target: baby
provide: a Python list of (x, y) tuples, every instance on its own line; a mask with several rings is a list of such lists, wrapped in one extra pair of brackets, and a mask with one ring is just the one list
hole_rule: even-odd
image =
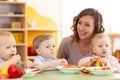
[(93, 52), (95, 55), (90, 57), (82, 58), (78, 63), (78, 65), (85, 65), (89, 66), (90, 63), (97, 60), (100, 61), (106, 65), (104, 66), (107, 66), (111, 68), (115, 68), (117, 73), (118, 71), (120, 74), (120, 65), (117, 58), (111, 55), (111, 47), (110, 43), (111, 45), (110, 40), (107, 34), (99, 33), (101, 34), (96, 34), (94, 38), (93, 36), (93, 40), (92, 38), (91, 43)]
[(59, 65), (67, 65), (68, 64), (66, 60), (64, 59), (57, 59), (55, 52), (56, 52), (55, 40), (54, 39), (51, 35), (47, 34), (41, 34), (43, 35), (39, 35), (34, 38), (33, 43), (35, 50), (38, 55), (34, 60), (34, 67), (38, 69), (44, 70), (47, 69), (54, 68)]
[[(0, 34), (0, 71), (3, 67), (8, 66), (12, 64), (14, 64), (21, 63), (22, 65), (21, 59), (20, 55), (15, 55), (17, 54), (16, 43), (15, 39), (11, 32), (5, 32), (1, 31)], [(33, 63), (32, 62), (27, 60), (26, 62), (23, 62), (24, 66), (28, 67), (32, 67), (33, 65)]]

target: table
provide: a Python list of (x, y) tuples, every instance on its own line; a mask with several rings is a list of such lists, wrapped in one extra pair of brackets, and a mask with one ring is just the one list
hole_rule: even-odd
[(70, 74), (62, 73), (57, 70), (53, 71), (45, 71), (37, 73), (35, 76), (27, 78), (23, 78), (22, 80), (111, 80), (115, 78), (119, 78), (119, 79), (114, 79), (116, 80), (120, 80), (120, 76), (120, 74), (113, 74), (105, 76), (99, 76), (88, 74), (78, 73), (74, 74)]

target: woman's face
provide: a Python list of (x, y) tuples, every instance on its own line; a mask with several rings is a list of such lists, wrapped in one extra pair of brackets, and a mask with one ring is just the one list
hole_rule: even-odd
[(94, 18), (91, 16), (88, 15), (81, 17), (78, 22), (77, 27), (77, 31), (79, 36), (81, 40), (86, 39), (87, 39), (91, 38), (95, 27), (94, 22)]

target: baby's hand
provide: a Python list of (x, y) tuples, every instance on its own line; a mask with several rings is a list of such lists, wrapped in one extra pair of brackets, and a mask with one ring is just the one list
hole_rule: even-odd
[(105, 58), (101, 58), (100, 61), (105, 64), (107, 64), (107, 59)]
[(25, 60), (27, 61), (23, 62), (23, 64), (25, 68), (29, 68), (33, 67), (33, 62), (29, 60)]
[(68, 63), (66, 59), (58, 59), (58, 65), (68, 65)]
[(12, 64), (15, 64), (19, 62), (20, 60), (21, 62), (20, 58), (21, 59), (20, 55), (15, 55), (8, 61)]
[(90, 62), (97, 61), (98, 61), (102, 58), (99, 56), (93, 56), (90, 60)]

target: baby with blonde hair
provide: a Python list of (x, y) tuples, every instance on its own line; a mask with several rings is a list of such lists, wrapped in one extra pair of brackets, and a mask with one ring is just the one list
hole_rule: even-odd
[[(21, 59), (20, 55), (17, 55), (17, 51), (15, 38), (14, 37), (11, 32), (9, 32), (1, 31), (0, 34), (0, 71), (3, 67), (8, 66), (12, 64), (14, 64), (21, 63), (22, 65)], [(24, 62), (23, 61), (23, 65), (26, 67), (32, 67), (33, 65), (34, 64), (30, 61), (28, 60)]]
[(78, 65), (85, 65), (89, 66), (90, 63), (97, 60), (100, 61), (105, 64), (105, 66), (112, 68), (115, 68), (117, 70), (114, 72), (119, 72), (120, 74), (120, 65), (117, 58), (111, 55), (112, 51), (111, 53), (111, 42), (109, 36), (107, 34), (99, 33), (100, 34), (96, 34), (92, 39), (91, 42), (92, 50), (95, 55), (90, 57), (86, 57), (81, 59), (80, 60), (78, 63)]

